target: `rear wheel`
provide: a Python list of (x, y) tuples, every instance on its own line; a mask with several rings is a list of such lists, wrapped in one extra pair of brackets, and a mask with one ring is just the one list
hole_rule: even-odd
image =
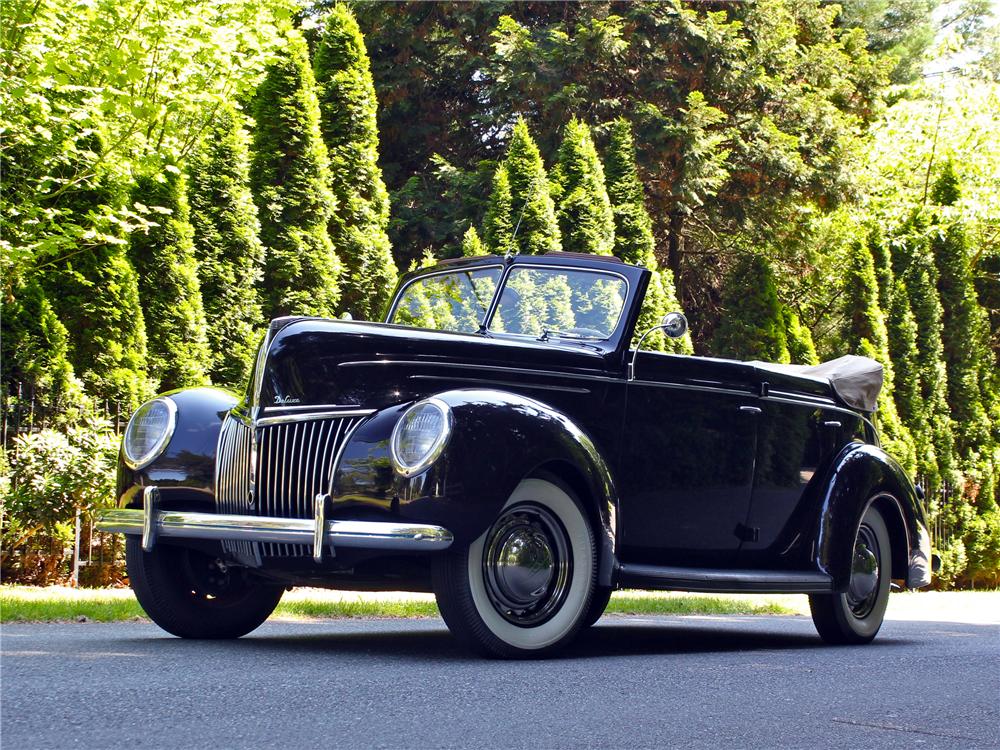
[(466, 549), (453, 551), (436, 558), (433, 570), (434, 589), (441, 614), (452, 633), (467, 646), (489, 657), (511, 658), (545, 656), (567, 644), (585, 624), (594, 591), (596, 575), (596, 555), (593, 531), (578, 501), (567, 488), (547, 480), (534, 478), (523, 480), (513, 492), (494, 524)]
[(596, 586), (587, 615), (584, 619), (584, 627), (589, 627), (595, 624), (603, 615), (609, 603), (613, 590), (611, 587), (603, 586)]
[(263, 623), (276, 607), (283, 593), (282, 587), (266, 584), (251, 577), (245, 568), (230, 566), (219, 558), (193, 549), (169, 545), (159, 545), (149, 552), (143, 551), (139, 537), (129, 536), (126, 546), (126, 564), (131, 585), (142, 608), (156, 624), (171, 634), (185, 638), (216, 639), (231, 639), (247, 634)]
[(889, 534), (881, 513), (873, 506), (869, 506), (863, 517), (854, 542), (851, 577), (846, 593), (827, 595), (811, 595), (809, 599), (813, 622), (822, 639), (830, 644), (863, 644), (872, 641), (881, 627), (889, 597), (891, 573), (891, 560)]

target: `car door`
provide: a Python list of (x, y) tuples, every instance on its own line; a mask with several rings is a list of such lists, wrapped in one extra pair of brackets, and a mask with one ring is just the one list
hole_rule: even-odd
[(634, 379), (628, 383), (622, 459), (620, 463), (620, 557), (623, 561), (653, 565), (723, 567), (733, 564), (750, 504), (759, 398), (754, 394), (753, 369), (737, 362), (641, 352), (635, 364)]
[(756, 468), (750, 510), (744, 525), (746, 536), (739, 555), (739, 566), (749, 568), (777, 568), (798, 569), (809, 564), (817, 508), (809, 505), (811, 499), (820, 500), (805, 491), (811, 482), (818, 481), (826, 464), (833, 459), (844, 445), (863, 434), (863, 422), (858, 416), (847, 411), (827, 407), (792, 397), (772, 396), (761, 400), (762, 412), (759, 417)]

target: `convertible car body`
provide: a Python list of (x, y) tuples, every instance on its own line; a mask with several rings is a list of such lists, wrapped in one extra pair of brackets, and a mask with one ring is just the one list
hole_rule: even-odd
[[(127, 534), (128, 574), (142, 606), (165, 630), (186, 637), (237, 637), (266, 620), (285, 588), (302, 585), (349, 589), (434, 591), (447, 626), (466, 644), (491, 656), (549, 654), (600, 617), (614, 588), (808, 593), (818, 631), (828, 642), (857, 643), (872, 640), (881, 623), (892, 579), (914, 588), (930, 583), (929, 542), (918, 492), (896, 462), (880, 448), (870, 412), (882, 377), (878, 364), (852, 357), (812, 369), (640, 351), (632, 343), (650, 272), (607, 258), (556, 253), (542, 256), (484, 257), (447, 262), (404, 276), (384, 323), (293, 317), (273, 320), (259, 351), (251, 381), (242, 397), (208, 387), (168, 393), (138, 409), (126, 430), (120, 466), (118, 507), (103, 514), (98, 527)], [(658, 328), (684, 333), (681, 317)]]

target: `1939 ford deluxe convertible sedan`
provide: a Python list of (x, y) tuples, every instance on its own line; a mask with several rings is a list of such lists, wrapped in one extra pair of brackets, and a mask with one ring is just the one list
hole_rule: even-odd
[[(465, 258), (410, 273), (402, 279), (384, 324), (288, 316), (271, 322), (243, 397), (208, 387), (167, 393), (139, 407), (127, 426), (121, 454), (117, 508), (104, 512), (98, 528), (127, 534), (127, 571), (141, 607), (164, 629), (183, 638), (232, 638), (246, 634), (267, 619), (287, 587), (305, 585), (347, 589), (433, 591), (447, 627), (465, 644), (488, 656), (519, 657), (552, 653), (600, 617), (614, 588), (807, 594), (818, 633), (829, 643), (868, 643), (881, 627), (892, 579), (912, 588), (930, 583), (930, 547), (919, 494), (896, 462), (880, 448), (871, 417), (883, 375), (877, 362), (852, 356), (810, 368), (640, 351), (633, 339), (650, 272), (609, 258), (555, 253), (541, 256)], [(660, 327), (672, 336), (684, 332), (683, 316), (672, 315)]]

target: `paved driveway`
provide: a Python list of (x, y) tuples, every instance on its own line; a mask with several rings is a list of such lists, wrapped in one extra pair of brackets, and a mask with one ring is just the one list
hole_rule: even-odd
[(440, 620), (272, 622), (237, 642), (193, 642), (174, 639), (147, 623), (4, 626), (2, 637), (2, 744), (4, 748), (120, 748), (155, 747), (213, 748), (442, 747), (504, 748), (649, 747), (955, 748), (1000, 747), (1000, 629), (996, 624), (898, 620), (887, 622), (874, 645), (836, 649), (822, 645), (806, 617), (606, 617), (560, 659), (535, 662), (493, 662), (470, 658), (456, 648)]

